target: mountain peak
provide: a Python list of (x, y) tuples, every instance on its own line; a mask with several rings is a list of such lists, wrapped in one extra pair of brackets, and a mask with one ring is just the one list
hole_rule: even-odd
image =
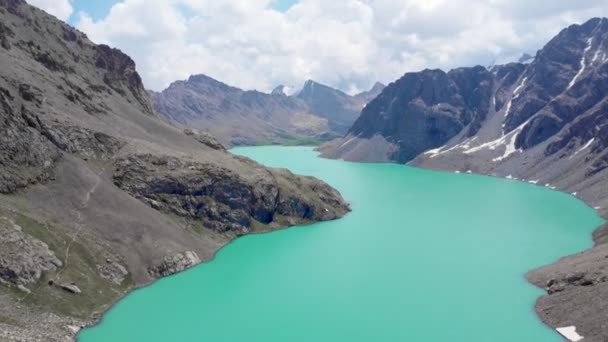
[(367, 94), (379, 94), (386, 86), (386, 85), (380, 82), (375, 82), (373, 86), (367, 91), (360, 94), (362, 94), (366, 93)]
[(172, 89), (185, 87), (189, 88), (198, 89), (214, 88), (221, 89), (228, 91), (241, 92), (242, 90), (238, 88), (230, 86), (224, 83), (204, 74), (195, 74), (190, 76), (187, 80), (182, 80), (171, 83), (167, 89)]
[(271, 95), (286, 95), (285, 90), (285, 86), (283, 85), (279, 85), (272, 90)]
[(195, 83), (200, 84), (204, 83), (208, 84), (219, 83), (223, 83), (215, 79), (204, 74), (194, 74), (189, 77), (187, 81), (189, 83)]
[(283, 85), (279, 85), (272, 90), (271, 95), (275, 95), (290, 96), (296, 93), (295, 88), (290, 86)]
[(366, 103), (370, 102), (372, 100), (378, 96), (386, 87), (383, 83), (377, 82), (367, 91), (364, 91), (354, 96), (361, 99)]
[(319, 83), (311, 79), (310, 79), (306, 81), (305, 82), (302, 88), (301, 92), (304, 91), (314, 91), (315, 86), (321, 85)]
[(523, 53), (521, 57), (519, 58), (518, 62), (520, 63), (527, 64), (531, 62), (534, 58), (534, 57), (527, 53)]
[[(319, 94), (333, 94), (332, 96), (336, 96), (343, 97), (345, 96), (350, 97), (342, 91), (337, 89), (318, 82), (310, 79), (305, 82), (303, 87), (295, 96), (302, 98), (307, 98), (315, 96), (319, 96)], [(322, 95), (320, 96), (326, 96)]]

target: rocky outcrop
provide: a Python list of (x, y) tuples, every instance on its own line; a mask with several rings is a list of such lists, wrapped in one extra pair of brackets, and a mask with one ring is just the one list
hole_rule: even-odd
[(559, 292), (566, 291), (569, 287), (584, 286), (593, 286), (602, 283), (608, 282), (608, 275), (599, 273), (591, 274), (586, 274), (582, 272), (578, 272), (567, 275), (560, 279), (551, 279), (547, 282), (546, 286), (546, 290), (549, 295)]
[(23, 232), (21, 227), (3, 216), (0, 220), (0, 283), (7, 283), (16, 286), (24, 286), (32, 284), (39, 280), (43, 272), (53, 271), (62, 266), (62, 262), (56, 257), (54, 252), (50, 250), (47, 244)]
[[(326, 184), (309, 178), (299, 178), (286, 171), (267, 170), (248, 160), (242, 160), (261, 171), (255, 179), (247, 179), (235, 172), (210, 163), (198, 163), (167, 156), (137, 155), (118, 161), (113, 179), (117, 186), (156, 209), (194, 220), (201, 221), (205, 227), (221, 233), (231, 232), (239, 235), (251, 232), (255, 222), (270, 224), (278, 217), (291, 217), (297, 222), (333, 219), (338, 217), (348, 210), (347, 204), (341, 200), (338, 193)], [(287, 184), (297, 184), (297, 189), (289, 189)]]
[(345, 132), (352, 123), (365, 103), (373, 96), (377, 94), (381, 85), (375, 86), (371, 91), (358, 96), (351, 96), (337, 90), (309, 80), (300, 92), (289, 96), (285, 94), (283, 86), (277, 87), (270, 95), (256, 91), (245, 91), (228, 85), (204, 75), (193, 75), (188, 80), (175, 82), (160, 93), (151, 92), (154, 107), (163, 118), (179, 126), (214, 133), (224, 145), (248, 145), (278, 143), (308, 143), (314, 139), (327, 140)]
[(213, 149), (218, 150), (226, 151), (226, 147), (217, 140), (216, 138), (209, 134), (191, 129), (185, 129), (184, 134), (191, 136), (200, 143)]
[(97, 265), (98, 270), (101, 276), (102, 277), (109, 280), (118, 285), (121, 285), (129, 274), (128, 270), (121, 264), (110, 259), (106, 259), (105, 263), (101, 265)]
[(169, 276), (187, 269), (199, 264), (201, 260), (195, 252), (191, 251), (187, 251), (185, 252), (176, 254), (172, 256), (165, 257), (163, 261), (159, 264), (155, 266), (150, 268), (149, 271), (152, 276), (157, 278)]
[(69, 293), (77, 295), (82, 294), (82, 290), (74, 283), (70, 283), (68, 284), (62, 284), (58, 285), (61, 289)]
[(128, 56), (117, 49), (104, 45), (98, 45), (96, 48), (96, 57), (95, 66), (105, 71), (103, 78), (104, 83), (123, 96), (128, 90), (143, 108), (145, 113), (152, 114), (153, 110), (149, 100), (148, 95), (143, 86), (142, 80), (136, 70), (134, 61)]

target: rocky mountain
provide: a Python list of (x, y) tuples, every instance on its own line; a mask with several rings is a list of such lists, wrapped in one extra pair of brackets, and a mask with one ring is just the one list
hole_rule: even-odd
[[(20, 0), (0, 0), (0, 341), (71, 341), (82, 326), (94, 323), (106, 309), (127, 292), (211, 258), (218, 249), (236, 237), (247, 233), (268, 231), (297, 224), (338, 218), (348, 212), (348, 206), (334, 189), (315, 178), (296, 176), (287, 171), (266, 168), (248, 159), (231, 155), (213, 137), (190, 130), (183, 131), (164, 122), (155, 112), (132, 59), (117, 49), (92, 43), (84, 34)], [(233, 94), (239, 91), (218, 83), (206, 88)], [(257, 104), (261, 95), (250, 93), (242, 96), (244, 101)], [(195, 83), (211, 83), (209, 79), (195, 79)]]
[(256, 91), (246, 91), (230, 86), (204, 75), (195, 75), (184, 81), (176, 81), (161, 93), (151, 92), (153, 103), (158, 113), (168, 121), (181, 127), (194, 129), (204, 132), (211, 132), (226, 145), (250, 145), (274, 143), (292, 144), (327, 140), (344, 134), (356, 119), (361, 109), (371, 96), (378, 93), (377, 87), (370, 91), (368, 96), (353, 97), (333, 88), (308, 80), (302, 89), (294, 94), (286, 95), (286, 86), (278, 86), (269, 94)]
[[(537, 53), (529, 64), (515, 63), (489, 68), (477, 67), (456, 69), (449, 72), (430, 70), (407, 74), (389, 86), (365, 108), (346, 136), (320, 147), (325, 157), (362, 161), (389, 161), (438, 170), (476, 173), (516, 179), (572, 193), (597, 209), (604, 217), (608, 217), (608, 19), (595, 18), (581, 25), (573, 25), (563, 30)], [(597, 247), (580, 255), (567, 258), (556, 264), (528, 274), (530, 281), (542, 287), (548, 287), (549, 295), (538, 301), (537, 310), (544, 321), (554, 327), (576, 325), (586, 341), (608, 336), (605, 324), (605, 302), (596, 298), (608, 298), (608, 258), (604, 227), (596, 232)]]
[(370, 102), (375, 98), (383, 91), (386, 86), (380, 82), (376, 82), (369, 91), (365, 91), (355, 95), (355, 97), (360, 99), (366, 104)]
[(534, 57), (531, 55), (527, 53), (523, 53), (521, 57), (519, 58), (518, 62), (521, 63), (525, 63), (525, 64), (529, 63), (534, 60)]
[[(358, 116), (359, 113), (368, 100), (364, 95), (360, 97), (355, 96), (351, 96), (339, 90), (324, 85), (308, 79), (300, 91), (294, 96), (298, 99), (302, 100), (312, 112), (322, 117), (327, 119), (330, 127), (334, 132), (343, 134), (347, 131)], [(377, 92), (377, 90), (371, 89), (370, 93)]]

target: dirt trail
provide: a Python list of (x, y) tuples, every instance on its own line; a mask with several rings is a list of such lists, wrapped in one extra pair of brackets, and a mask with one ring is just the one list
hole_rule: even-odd
[[(60, 271), (58, 272), (53, 280), (54, 283), (59, 283), (61, 278), (62, 273), (68, 268), (69, 264), (69, 257), (70, 249), (73, 244), (77, 239), (82, 230), (85, 226), (82, 215), (82, 210), (87, 208), (93, 194), (102, 182), (102, 175), (105, 171), (105, 168), (101, 168), (103, 169), (96, 175), (97, 177), (95, 184), (86, 192), (84, 198), (79, 207), (73, 209), (77, 216), (76, 222), (77, 228), (69, 242), (66, 248), (64, 256), (64, 264)], [(38, 287), (18, 300), (20, 302), (27, 298), (32, 294), (36, 293), (44, 284), (40, 284)]]

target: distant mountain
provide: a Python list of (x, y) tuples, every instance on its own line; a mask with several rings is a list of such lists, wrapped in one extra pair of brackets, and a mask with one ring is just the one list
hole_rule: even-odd
[(608, 59), (608, 19), (593, 19), (582, 25), (574, 25), (564, 30), (539, 51), (531, 64), (514, 63), (486, 68), (482, 67), (460, 68), (447, 72), (436, 70), (408, 73), (385, 88), (382, 93), (367, 105), (346, 136), (323, 147), (324, 155), (355, 160), (391, 161), (440, 168), (445, 164), (454, 169), (530, 179), (587, 194), (593, 202), (608, 197), (608, 187), (597, 188), (592, 185), (605, 180), (608, 175)]
[[(537, 53), (529, 64), (513, 63), (489, 68), (477, 67), (455, 69), (447, 73), (440, 70), (426, 70), (405, 75), (385, 88), (382, 93), (367, 105), (346, 136), (321, 146), (323, 156), (358, 161), (392, 161), (431, 169), (477, 173), (517, 179), (572, 193), (597, 209), (604, 217), (608, 217), (608, 19), (595, 18), (581, 25), (573, 25), (563, 30)], [(605, 328), (605, 305), (595, 299), (608, 297), (608, 289), (604, 280), (594, 280), (605, 272), (608, 243), (608, 225), (594, 234), (598, 246), (590, 251), (564, 259), (557, 263), (529, 274), (529, 279), (538, 286), (546, 287), (549, 294), (538, 301), (537, 310), (544, 321), (554, 327), (575, 325), (586, 339), (608, 337)], [(578, 274), (580, 278), (568, 278), (568, 274)]]
[(282, 85), (278, 85), (280, 86), (275, 87), (271, 93), (271, 95), (277, 95), (290, 96), (297, 92), (293, 87)]
[(332, 130), (339, 134), (344, 134), (356, 119), (365, 104), (365, 100), (351, 96), (341, 91), (316, 82), (312, 80), (305, 81), (304, 87), (294, 96), (306, 103), (311, 112), (327, 119)]
[(301, 90), (292, 95), (293, 90), (282, 85), (277, 87), (269, 94), (253, 91), (246, 91), (230, 86), (204, 75), (195, 75), (184, 81), (175, 82), (162, 92), (151, 92), (151, 97), (156, 111), (168, 121), (181, 127), (193, 128), (202, 131), (211, 132), (227, 145), (253, 145), (263, 143), (287, 143), (310, 142), (316, 140), (327, 140), (345, 133), (355, 120), (366, 102), (367, 98), (348, 95), (340, 91), (313, 81), (307, 81)]
[(527, 53), (525, 53), (519, 58), (518, 62), (521, 63), (526, 64), (532, 62), (534, 59), (534, 57)]
[(366, 103), (366, 104), (378, 96), (386, 86), (380, 82), (376, 82), (370, 90), (362, 92), (356, 95), (355, 96), (355, 97), (360, 99)]

